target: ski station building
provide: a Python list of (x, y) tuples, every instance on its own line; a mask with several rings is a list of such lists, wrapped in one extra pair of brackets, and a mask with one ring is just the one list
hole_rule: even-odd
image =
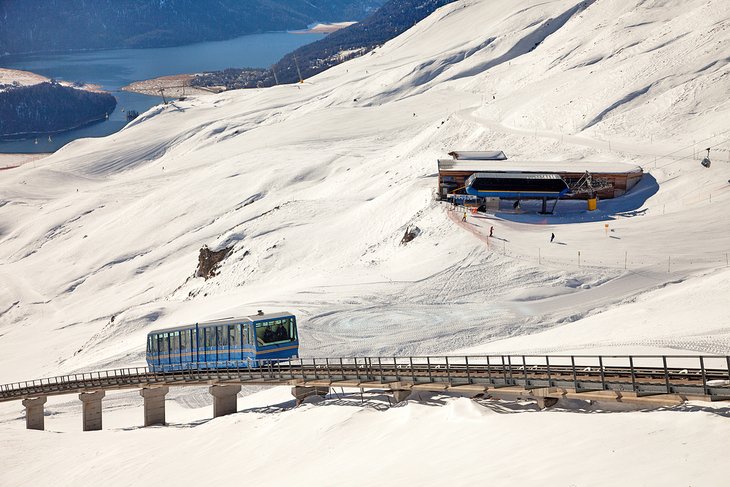
[(595, 201), (596, 197), (603, 199), (615, 198), (624, 194), (637, 184), (643, 176), (643, 169), (636, 165), (614, 162), (593, 162), (580, 160), (551, 162), (508, 159), (503, 151), (454, 151), (449, 153), (451, 159), (438, 159), (438, 197), (443, 200), (449, 200), (469, 198), (536, 199), (585, 199)]

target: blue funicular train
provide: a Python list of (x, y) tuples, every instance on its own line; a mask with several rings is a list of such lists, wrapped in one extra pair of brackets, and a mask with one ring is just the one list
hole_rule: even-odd
[(191, 369), (252, 367), (260, 367), (272, 362), (289, 360), (298, 357), (298, 336), (295, 316), (289, 312), (265, 313), (259, 311), (256, 315), (210, 321), (152, 331), (147, 335), (147, 361), (150, 371), (157, 372)]

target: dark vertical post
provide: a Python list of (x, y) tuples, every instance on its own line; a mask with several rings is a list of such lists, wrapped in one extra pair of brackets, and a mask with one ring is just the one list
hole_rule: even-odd
[(380, 381), (383, 382), (384, 382), (384, 375), (381, 357), (378, 357), (378, 362), (380, 373)]
[(548, 387), (552, 387), (551, 369), (549, 361), (549, 356), (545, 356), (546, 361), (546, 365), (548, 378)]
[(507, 370), (505, 362), (505, 356), (502, 355), (501, 357), (502, 369), (502, 373), (504, 381), (505, 384), (509, 384), (509, 382), (507, 378)]
[(340, 366), (340, 370), (341, 380), (346, 380), (344, 366), (342, 357), (340, 357), (339, 360)]
[(430, 361), (430, 357), (426, 356), (427, 361), (427, 365), (429, 380), (431, 382), (433, 382), (431, 368)]
[(513, 377), (512, 367), (511, 360), (511, 356), (508, 355), (507, 357), (508, 361), (509, 377), (510, 381), (509, 379), (510, 384), (514, 384), (515, 383)]
[(326, 358), (326, 367), (328, 379), (330, 382), (330, 383), (332, 382), (331, 373), (330, 369), (329, 358)]
[(394, 355), (393, 360), (393, 364), (395, 372), (396, 381), (400, 381), (398, 369), (398, 366), (396, 357)]
[(571, 355), (571, 364), (573, 377), (574, 387), (575, 392), (579, 392), (579, 388), (578, 386), (576, 370), (574, 356)]
[(316, 363), (316, 358), (313, 358), (312, 361), (313, 368), (315, 380), (319, 379), (318, 378), (317, 368)]
[(602, 356), (598, 356), (599, 360), (600, 373), (602, 390), (606, 390), (605, 375), (604, 365), (602, 360)]
[(488, 380), (490, 384), (492, 384), (491, 369), (490, 363), (490, 359), (488, 355), (487, 356), (486, 358), (487, 362), (487, 370)]
[(669, 376), (667, 364), (667, 360), (666, 356), (662, 356), (663, 365), (663, 369), (667, 394), (671, 394), (671, 388), (669, 380)]
[(445, 356), (446, 367), (447, 373), (447, 380), (450, 387), (452, 384), (450, 371), (450, 367), (449, 363), (448, 356)]
[(706, 372), (704, 364), (704, 360), (702, 356), (699, 356), (699, 359), (702, 377), (703, 385), (703, 392), (705, 395), (709, 395), (709, 393), (707, 385), (707, 381)]
[(411, 356), (409, 356), (409, 360), (413, 384), (415, 385), (416, 382), (415, 371), (413, 363), (413, 357)]
[(468, 356), (466, 356), (465, 359), (466, 371), (467, 377), (467, 381), (470, 385), (472, 383), (470, 375), (469, 363)]
[(632, 388), (633, 392), (638, 392), (636, 388), (635, 371), (633, 361), (633, 356), (629, 356), (630, 370), (631, 374)]

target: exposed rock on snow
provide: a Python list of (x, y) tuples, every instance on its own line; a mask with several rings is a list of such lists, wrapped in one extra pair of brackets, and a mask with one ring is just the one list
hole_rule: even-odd
[(195, 273), (196, 277), (202, 277), (207, 280), (217, 275), (216, 271), (218, 270), (220, 264), (230, 253), (233, 249), (233, 247), (227, 247), (216, 251), (209, 249), (206, 245), (200, 249), (197, 268)]

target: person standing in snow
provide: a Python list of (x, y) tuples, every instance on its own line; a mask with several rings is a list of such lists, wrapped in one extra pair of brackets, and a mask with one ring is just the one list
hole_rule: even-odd
[(467, 215), (466, 211), (464, 211), (462, 219), (462, 222), (466, 222), (467, 220)]
[(552, 243), (555, 237), (555, 234), (553, 233), (551, 233), (550, 243)]
[(494, 227), (492, 226), (491, 225), (490, 230), (489, 237), (493, 237), (493, 233)]

